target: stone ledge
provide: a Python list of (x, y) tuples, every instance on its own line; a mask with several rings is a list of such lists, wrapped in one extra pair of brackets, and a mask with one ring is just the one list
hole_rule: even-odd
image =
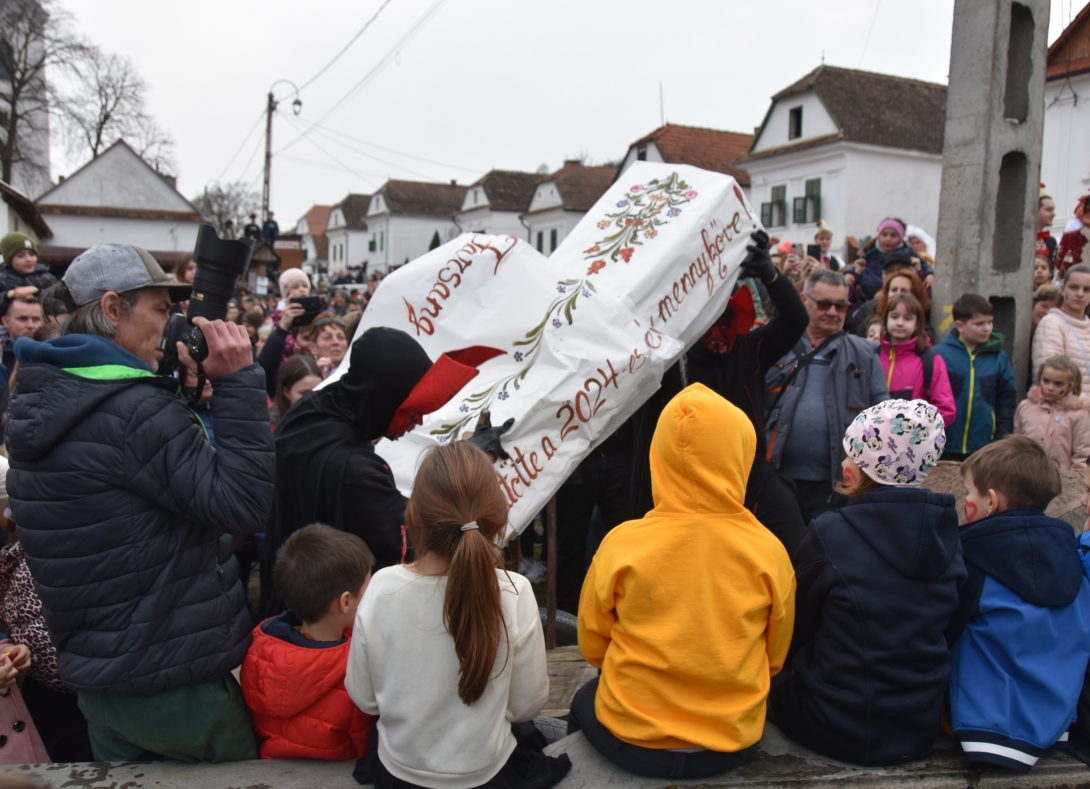
[(743, 786), (792, 787), (804, 785), (809, 789), (867, 789), (900, 785), (917, 789), (1000, 789), (1090, 789), (1090, 768), (1073, 758), (1056, 751), (1047, 751), (1028, 775), (1021, 775), (1001, 768), (983, 769), (971, 767), (955, 743), (945, 739), (937, 741), (934, 755), (931, 759), (891, 768), (865, 768), (840, 762), (821, 756), (786, 738), (774, 724), (767, 723), (756, 757), (734, 772), (710, 778), (694, 780), (640, 778), (622, 771), (598, 754), (579, 732), (548, 746), (546, 754), (568, 753), (573, 763), (572, 771), (555, 789), (660, 789), (685, 786), (710, 788)]
[[(919, 789), (1090, 789), (1090, 767), (1057, 751), (1048, 751), (1027, 776), (1004, 770), (972, 768), (952, 740), (939, 740), (933, 758), (893, 768), (862, 768), (822, 757), (787, 739), (773, 724), (767, 724), (755, 758), (735, 772), (700, 780), (643, 779), (621, 771), (598, 754), (578, 732), (547, 747), (547, 754), (568, 753), (573, 763), (572, 771), (556, 789), (664, 789), (668, 787), (806, 787), (810, 789), (873, 789), (898, 785)], [(0, 773), (39, 777), (57, 789), (165, 789), (172, 786), (199, 789), (357, 789), (358, 785), (351, 776), (355, 761), (337, 762), (260, 760), (213, 765), (170, 762), (96, 763), (5, 766)]]

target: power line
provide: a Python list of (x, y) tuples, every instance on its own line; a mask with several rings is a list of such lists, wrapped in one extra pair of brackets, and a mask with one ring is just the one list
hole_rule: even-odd
[(389, 5), (392, 0), (385, 0), (375, 13), (371, 16), (363, 26), (341, 50), (321, 69), (311, 78), (298, 88), (299, 93), (315, 81), (337, 61), (362, 35), (377, 18), (382, 11)]
[[(320, 151), (333, 161), (349, 172), (356, 176), (365, 180), (371, 180), (371, 179), (356, 171), (341, 161), (318, 143), (312, 137), (309, 141)], [(293, 120), (288, 119), (292, 125), (296, 125)]]
[[(367, 152), (354, 147), (327, 134), (323, 129), (313, 126), (310, 130), (322, 136), (332, 142), (346, 149), (379, 162), (393, 168), (398, 169), (416, 176), (428, 179), (434, 179), (429, 175), (381, 158)], [(314, 142), (313, 138), (309, 138), (311, 142)]]
[(312, 124), (301, 119), (296, 119), (310, 127), (317, 127), (326, 133), (338, 136), (351, 141), (389, 153), (427, 163), (474, 173), (482, 173), (480, 168), (468, 168), (422, 157), (385, 147), (363, 139), (352, 136), (326, 126), (318, 127), (318, 124)]
[(878, 13), (881, 4), (881, 0), (876, 0), (875, 9), (865, 42), (857, 68), (861, 68), (865, 55)]
[(254, 124), (244, 138), (242, 142), (229, 161), (217, 179), (217, 181), (222, 181), (224, 176), (246, 144), (253, 133), (258, 127), (264, 115), (264, 109), (258, 116)]
[[(314, 124), (318, 124), (342, 106), (356, 92), (369, 82), (387, 63), (397, 55), (399, 51), (411, 38), (415, 36), (447, 0), (437, 0), (425, 13), (395, 44), (374, 67), (327, 110)], [(308, 133), (304, 132), (278, 150), (276, 154), (286, 150), (294, 145)]]

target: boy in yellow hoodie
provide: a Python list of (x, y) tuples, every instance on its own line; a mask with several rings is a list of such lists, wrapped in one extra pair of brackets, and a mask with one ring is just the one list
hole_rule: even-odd
[(701, 384), (694, 384), (670, 400), (659, 418), (650, 453), (654, 509), (641, 519), (621, 524), (606, 535), (589, 569), (581, 592), (578, 621), (579, 646), (586, 660), (602, 670), (599, 678), (583, 686), (572, 701), (568, 733), (582, 729), (588, 741), (611, 762), (638, 775), (661, 778), (701, 778), (729, 771), (744, 762), (763, 733), (770, 682), (786, 660), (793, 630), (795, 581), (791, 562), (782, 544), (744, 506), (746, 485), (757, 443), (753, 425), (742, 411)]

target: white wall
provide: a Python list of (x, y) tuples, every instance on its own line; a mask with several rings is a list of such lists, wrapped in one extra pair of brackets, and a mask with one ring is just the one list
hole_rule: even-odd
[[(387, 271), (405, 264), (406, 260), (412, 261), (428, 252), (434, 235), (438, 231), (441, 245), (454, 238), (461, 233), (451, 219), (439, 217), (407, 216), (369, 213), (367, 221), (369, 230), (359, 244), (365, 251), (362, 259), (369, 259), (369, 272)], [(375, 239), (375, 252), (367, 252), (370, 239)], [(375, 207), (374, 197), (370, 206)]]
[(557, 186), (555, 182), (550, 181), (538, 184), (527, 211), (537, 211), (548, 207), (561, 206), (563, 202)]
[(845, 143), (848, 156), (847, 215), (844, 233), (860, 237), (874, 234), (883, 219), (892, 216), (919, 227), (936, 238), (942, 167), (942, 155), (898, 149), (891, 149)]
[(1057, 211), (1052, 230), (1057, 239), (1072, 216), (1077, 199), (1090, 191), (1090, 72), (1065, 79), (1048, 81), (1045, 88), (1045, 112), (1041, 174), (1040, 181), (1046, 184), (1046, 190), (1055, 200)]
[[(776, 102), (753, 149), (756, 152), (801, 142), (837, 132), (838, 128), (817, 96), (812, 91), (787, 97)], [(802, 118), (802, 136), (792, 139), (788, 139), (790, 110), (799, 106), (803, 107)]]
[[(660, 163), (664, 163), (664, 160), (655, 142), (651, 141), (646, 144), (646, 149), (644, 161)], [(619, 173), (623, 173), (626, 170), (634, 163), (638, 160), (638, 146), (633, 145), (628, 151), (619, 169)]]
[(854, 233), (846, 229), (848, 222), (845, 189), (848, 158), (841, 145), (829, 145), (806, 151), (796, 152), (750, 162), (745, 165), (750, 174), (751, 181), (748, 198), (755, 211), (759, 212), (762, 203), (771, 202), (772, 187), (786, 185), (786, 224), (768, 228), (769, 234), (792, 243), (813, 243), (817, 223), (794, 224), (792, 214), (793, 198), (805, 196), (805, 180), (821, 178), (821, 217), (834, 231), (833, 252), (839, 254), (846, 237)]
[(195, 245), (199, 223), (187, 222), (48, 214), (44, 217), (55, 235), (47, 241), (50, 245), (85, 248), (100, 243), (120, 243), (138, 246), (151, 251), (192, 251)]
[[(560, 245), (571, 231), (585, 216), (585, 212), (567, 211), (558, 207), (525, 217), (526, 222), (530, 229), (528, 243), (536, 249), (538, 245), (538, 233), (542, 234), (541, 252), (547, 256)], [(556, 248), (551, 245), (551, 234), (554, 228), (557, 232)], [(526, 237), (524, 232), (519, 237)]]
[(525, 240), (527, 236), (527, 229), (519, 220), (520, 212), (504, 211), (494, 211), (486, 206), (461, 213), (457, 218), (464, 231), (506, 236), (511, 235)]

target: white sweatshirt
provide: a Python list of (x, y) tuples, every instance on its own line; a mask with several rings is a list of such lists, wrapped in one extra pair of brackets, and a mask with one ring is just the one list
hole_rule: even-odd
[(497, 572), (509, 641), (502, 636), (492, 677), (482, 697), (468, 707), (458, 696), (459, 665), (453, 639), (444, 625), (442, 609), (447, 577), (419, 576), (402, 566), (392, 566), (375, 573), (360, 604), (353, 633), (345, 682), (349, 694), (362, 711), (379, 716), (379, 759), (394, 777), (431, 789), (471, 789), (489, 781), (500, 771), (516, 746), (509, 723), (534, 719), (547, 701), (549, 689), (544, 641), (537, 604), (529, 581), (520, 574)]

